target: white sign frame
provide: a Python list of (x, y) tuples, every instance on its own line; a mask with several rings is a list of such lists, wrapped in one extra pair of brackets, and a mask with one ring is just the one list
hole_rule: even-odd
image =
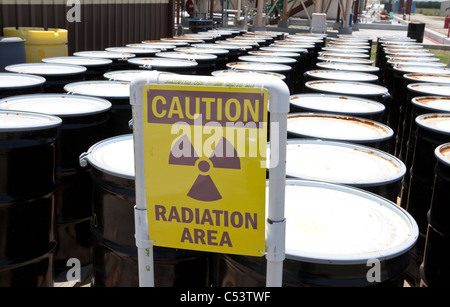
[(269, 193), (269, 204), (266, 225), (266, 249), (265, 253), (267, 261), (266, 286), (271, 287), (282, 287), (283, 263), (285, 256), (285, 226), (286, 220), (284, 216), (286, 171), (287, 115), (289, 111), (290, 97), (289, 89), (283, 80), (270, 76), (262, 76), (257, 74), (249, 80), (248, 76), (223, 76), (219, 77), (188, 75), (177, 75), (156, 71), (143, 72), (143, 73), (134, 78), (130, 85), (130, 103), (132, 107), (135, 165), (135, 230), (136, 244), (138, 251), (139, 283), (140, 287), (154, 287), (154, 270), (153, 247), (149, 239), (147, 216), (144, 160), (143, 123), (142, 107), (143, 103), (143, 88), (151, 84), (183, 84), (209, 86), (240, 87), (249, 87), (267, 89), (268, 93), (270, 120), (270, 142)]

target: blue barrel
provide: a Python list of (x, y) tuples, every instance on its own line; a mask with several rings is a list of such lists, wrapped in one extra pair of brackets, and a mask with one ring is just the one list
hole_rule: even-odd
[(9, 65), (24, 63), (26, 62), (25, 47), (24, 45), (25, 41), (24, 39), (17, 37), (0, 37), (0, 54), (2, 55), (0, 58), (0, 72), (5, 72), (5, 67)]

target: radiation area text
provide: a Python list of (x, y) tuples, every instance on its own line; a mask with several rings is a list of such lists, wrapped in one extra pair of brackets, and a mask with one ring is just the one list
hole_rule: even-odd
[(180, 243), (186, 243), (226, 247), (233, 247), (233, 241), (231, 235), (226, 229), (232, 228), (258, 230), (258, 214), (256, 213), (212, 209), (204, 208), (206, 209), (183, 207), (158, 205), (154, 205), (155, 221), (159, 222), (176, 223), (186, 224), (180, 235)]

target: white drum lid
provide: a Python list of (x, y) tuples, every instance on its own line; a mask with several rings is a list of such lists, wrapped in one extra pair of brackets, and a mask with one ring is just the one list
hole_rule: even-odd
[(370, 57), (370, 55), (365, 53), (353, 53), (349, 52), (329, 51), (319, 51), (318, 54), (319, 56), (332, 57), (339, 57), (352, 58), (356, 58), (369, 59)]
[(392, 67), (400, 66), (409, 67), (416, 67), (435, 68), (439, 68), (443, 69), (446, 68), (447, 64), (439, 62), (422, 61), (410, 60), (412, 61), (396, 60), (389, 60), (386, 62), (392, 65)]
[(257, 71), (237, 70), (217, 70), (219, 71), (215, 71), (211, 72), (212, 76), (222, 76), (233, 75), (238, 75), (242, 76), (243, 75), (247, 75), (252, 78), (252, 75), (267, 75), (277, 77), (283, 80), (287, 77), (282, 74), (280, 74), (271, 72)]
[(324, 47), (320, 50), (325, 51), (335, 52), (344, 53), (361, 53), (366, 54), (367, 52), (366, 50), (359, 48), (348, 48), (330, 47)]
[(126, 98), (130, 96), (130, 83), (121, 81), (82, 81), (80, 82), (76, 82), (70, 83), (64, 86), (64, 90), (69, 93), (83, 95), (100, 97), (109, 98)]
[(135, 166), (134, 147), (133, 134), (128, 134), (106, 139), (91, 146), (87, 152), (86, 159), (92, 166), (98, 170), (117, 177), (134, 180), (135, 178)]
[(188, 60), (203, 61), (215, 61), (217, 58), (217, 56), (213, 54), (209, 54), (196, 52), (183, 52), (173, 51), (169, 51), (167, 52), (160, 52), (155, 54), (156, 57), (169, 58)]
[(258, 49), (261, 51), (279, 52), (284, 53), (282, 52), (301, 53), (307, 53), (308, 51), (307, 49), (299, 47), (294, 47), (276, 46), (271, 46), (267, 47), (262, 47)]
[(188, 46), (189, 44), (189, 43), (181, 41), (169, 40), (145, 40), (147, 41), (142, 41), (143, 44), (150, 44), (148, 45), (155, 44), (160, 44), (173, 45), (177, 47), (180, 46)]
[(424, 52), (429, 53), (429, 50), (421, 48), (419, 51), (417, 48), (411, 48), (393, 47), (385, 47), (384, 50), (385, 54), (390, 54), (403, 53), (407, 54), (426, 53)]
[(94, 66), (99, 66), (108, 65), (112, 63), (112, 60), (108, 59), (100, 58), (87, 57), (71, 56), (66, 56), (64, 57), (51, 57), (42, 59), (42, 62), (47, 63), (69, 64), (85, 66), (85, 67)]
[(318, 56), (317, 59), (321, 61), (331, 62), (348, 63), (361, 64), (365, 64), (370, 65), (374, 63), (374, 61), (369, 59), (365, 59), (355, 58), (343, 56)]
[(450, 167), (450, 143), (446, 143), (439, 146), (435, 149), (435, 155), (437, 159), (438, 159), (447, 166)]
[(110, 47), (105, 49), (107, 51), (114, 52), (118, 52), (134, 54), (138, 54), (155, 53), (160, 52), (160, 49), (155, 49), (139, 47)]
[[(304, 139), (288, 139), (286, 151), (286, 175), (292, 177), (310, 180), (352, 185), (359, 187), (379, 186), (398, 181), (405, 175), (406, 167), (402, 161), (394, 156), (382, 151), (371, 147), (339, 141), (328, 141)], [(270, 150), (268, 147), (267, 156), (269, 157)]]
[(29, 112), (10, 110), (0, 110), (0, 132), (26, 131), (47, 129), (60, 126), (62, 122), (61, 118), (51, 115), (40, 113)]
[(343, 43), (358, 43), (368, 44), (369, 42), (369, 40), (368, 39), (360, 38), (352, 37), (354, 38), (348, 38), (341, 37), (337, 38), (330, 38), (331, 43), (332, 42)]
[(397, 52), (385, 51), (386, 58), (387, 57), (417, 57), (421, 58), (423, 57), (427, 58), (430, 57), (434, 57), (434, 54), (429, 52), (423, 52), (421, 49), (419, 53), (419, 51), (411, 52)]
[(270, 51), (259, 50), (255, 51), (249, 51), (248, 53), (249, 55), (262, 56), (284, 57), (286, 57), (297, 58), (301, 56), (301, 54), (293, 52), (284, 52), (279, 50), (275, 51)]
[(297, 62), (298, 61), (293, 58), (277, 56), (269, 56), (249, 55), (243, 55), (245, 56), (240, 56), (238, 59), (241, 61), (255, 62), (264, 63), (270, 63), (287, 64), (285, 65), (293, 64)]
[(340, 95), (318, 94), (297, 94), (290, 96), (290, 103), (294, 105), (312, 110), (337, 113), (360, 115), (367, 114), (377, 114), (382, 112), (385, 110), (385, 106), (377, 101), (356, 97)]
[(193, 68), (198, 66), (198, 63), (195, 61), (171, 58), (155, 57), (150, 57), (148, 58), (137, 58), (129, 59), (128, 62), (137, 65), (142, 65), (145, 67), (147, 66), (153, 69), (164, 68), (164, 67), (171, 68), (179, 68), (180, 70), (188, 68)]
[(380, 70), (377, 66), (362, 64), (340, 63), (338, 62), (319, 62), (315, 65), (320, 68), (327, 69), (342, 70), (347, 71), (368, 72), (377, 72)]
[(450, 74), (446, 75), (439, 74), (439, 73), (435, 74), (429, 73), (408, 73), (403, 75), (404, 78), (415, 82), (420, 82), (441, 83), (450, 83)]
[(19, 73), (0, 73), (0, 89), (5, 89), (24, 88), (38, 86), (44, 84), (47, 80), (43, 77), (35, 75), (31, 75)]
[(433, 131), (440, 134), (450, 135), (450, 113), (426, 113), (428, 114), (423, 114), (416, 117), (415, 120), (417, 125), (428, 130)]
[(450, 75), (450, 69), (446, 68), (434, 67), (430, 67), (426, 65), (422, 65), (424, 66), (393, 66), (393, 70), (395, 71), (402, 72), (414, 73), (433, 74)]
[(0, 101), (0, 109), (7, 110), (14, 110), (32, 112), (40, 112), (61, 117), (72, 116), (83, 116), (106, 112), (111, 108), (111, 103), (107, 100), (94, 97), (75, 95), (53, 94), (33, 94), (31, 95), (22, 95), (9, 97)]
[(79, 51), (81, 52), (76, 52), (73, 54), (74, 56), (93, 57), (97, 57), (111, 59), (115, 60), (122, 59), (127, 59), (135, 57), (135, 54), (121, 52), (101, 51)]
[(385, 95), (388, 94), (388, 89), (382, 86), (374, 84), (357, 82), (345, 81), (321, 80), (315, 81), (309, 81), (304, 84), (308, 88), (326, 92), (352, 95), (373, 96)]
[(171, 44), (173, 44), (177, 46), (187, 46), (191, 43), (204, 43), (204, 41), (203, 40), (195, 39), (177, 38), (161, 38), (160, 40), (163, 42), (167, 42)]
[(407, 89), (411, 90), (411, 91), (425, 95), (449, 96), (450, 96), (450, 84), (442, 83), (430, 83), (424, 82), (422, 83), (412, 83), (407, 85)]
[(34, 74), (44, 76), (58, 76), (71, 75), (82, 74), (87, 70), (85, 66), (67, 64), (49, 63), (25, 63), (23, 64), (17, 64), (6, 66), (5, 69), (10, 72), (30, 74)]
[(423, 56), (419, 57), (410, 55), (388, 55), (385, 57), (389, 60), (407, 61), (424, 62), (439, 62), (440, 60), (439, 58), (430, 56)]
[[(321, 183), (302, 180), (286, 180), (285, 216), (287, 216), (286, 223), (286, 258), (299, 261), (328, 264), (367, 264), (367, 260), (376, 259), (381, 261), (405, 254), (412, 248), (418, 237), (419, 233), (417, 223), (403, 208), (374, 194), (350, 187), (326, 183)], [(267, 186), (266, 191), (266, 204), (268, 198), (269, 190)]]
[(332, 140), (354, 142), (377, 142), (387, 140), (393, 136), (393, 131), (390, 127), (378, 122), (361, 118), (342, 115), (338, 115), (315, 113), (292, 113), (288, 115), (287, 124), (287, 131), (293, 133), (307, 137)]
[(303, 37), (301, 36), (295, 35), (297, 36), (289, 36), (283, 41), (290, 42), (302, 42), (311, 43), (315, 43), (319, 42), (321, 43), (324, 41), (320, 38), (304, 36)]
[(220, 44), (216, 42), (216, 43), (195, 44), (191, 45), (195, 48), (205, 48), (218, 49), (223, 50), (221, 49), (228, 50), (240, 50), (241, 48), (241, 46), (228, 44)]
[(284, 64), (272, 63), (250, 62), (233, 62), (231, 63), (227, 63), (226, 66), (231, 69), (253, 70), (258, 71), (285, 72), (289, 71), (293, 68), (289, 66)]
[(371, 45), (370, 47), (369, 44), (365, 45), (352, 44), (348, 43), (344, 43), (338, 44), (340, 43), (333, 43), (331, 42), (327, 45), (331, 47), (348, 48), (358, 48), (362, 49), (367, 50), (371, 49)]
[(157, 42), (159, 43), (143, 43), (127, 44), (126, 47), (135, 48), (141, 48), (150, 49), (155, 50), (153, 49), (166, 50), (172, 50), (176, 48), (177, 46), (169, 44), (166, 44), (162, 42)]
[(147, 72), (144, 70), (121, 70), (119, 71), (112, 71), (104, 73), (103, 76), (105, 78), (112, 81), (118, 81), (131, 82), (131, 80), (139, 74)]
[(259, 45), (260, 44), (256, 41), (247, 39), (245, 39), (227, 38), (226, 41), (227, 41), (234, 44), (241, 44), (250, 46), (254, 46), (258, 47)]
[(182, 47), (176, 48), (173, 50), (180, 52), (201, 53), (219, 55), (225, 55), (229, 53), (229, 50), (221, 48), (210, 48), (202, 47), (199, 45), (195, 46), (197, 47)]
[[(253, 47), (251, 43), (250, 45), (248, 41), (235, 41), (220, 40), (215, 42), (215, 43), (221, 45), (229, 45), (238, 46), (241, 48), (248, 49), (252, 49)], [(255, 44), (257, 44), (256, 42)]]
[(395, 44), (387, 43), (389, 44), (383, 43), (382, 42), (381, 47), (384, 50), (389, 49), (393, 49), (412, 50), (419, 50), (417, 51), (426, 50), (424, 47), (424, 46), (416, 44), (405, 45)]
[(311, 70), (304, 73), (307, 75), (315, 78), (326, 79), (336, 80), (349, 81), (372, 82), (378, 81), (378, 76), (368, 73), (357, 72), (349, 71), (327, 70)]
[(432, 112), (450, 112), (450, 96), (419, 96), (411, 99), (412, 104), (421, 108), (429, 109), (431, 113)]
[(268, 45), (271, 47), (282, 47), (299, 48), (315, 48), (314, 44), (298, 42), (293, 42), (277, 41), (272, 44)]
[(357, 46), (370, 46), (370, 43), (366, 41), (362, 42), (356, 41), (330, 41), (330, 44), (342, 45)]

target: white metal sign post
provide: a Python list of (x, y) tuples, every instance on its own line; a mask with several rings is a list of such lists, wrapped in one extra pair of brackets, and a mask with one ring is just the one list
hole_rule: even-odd
[[(266, 254), (267, 266), (266, 285), (270, 287), (280, 287), (282, 283), (283, 262), (285, 258), (285, 219), (284, 214), (286, 170), (287, 114), (289, 110), (289, 90), (286, 84), (278, 78), (258, 75), (252, 76), (250, 81), (248, 77), (238, 76), (227, 76), (221, 77), (182, 75), (177, 75), (154, 71), (149, 71), (138, 76), (131, 82), (130, 91), (130, 102), (132, 106), (135, 161), (135, 193), (136, 197), (135, 216), (135, 235), (138, 252), (139, 282), (140, 286), (154, 286), (153, 245), (149, 237), (155, 238), (155, 230), (149, 234), (149, 220), (154, 212), (147, 211), (147, 197), (156, 193), (147, 193), (146, 179), (150, 182), (146, 175), (145, 162), (149, 163), (150, 155), (145, 150), (145, 137), (148, 133), (145, 126), (144, 119), (149, 120), (151, 111), (158, 115), (180, 111), (178, 101), (171, 109), (164, 110), (160, 107), (165, 104), (164, 96), (158, 96), (151, 101), (158, 102), (159, 110), (155, 104), (150, 105), (148, 98), (148, 93), (161, 91), (170, 97), (172, 91), (190, 91), (206, 95), (209, 88), (211, 95), (216, 92), (221, 93), (230, 92), (236, 95), (254, 95), (258, 90), (268, 101), (268, 109), (270, 113), (270, 138), (269, 193), (268, 208), (262, 244), (266, 251), (244, 251), (248, 255), (257, 252)], [(222, 196), (216, 191), (205, 193), (193, 186), (189, 192), (193, 198), (199, 198), (208, 197), (216, 202)], [(158, 205), (157, 217), (164, 217), (165, 207)], [(256, 114), (255, 109), (251, 109), (247, 100), (248, 113)], [(189, 238), (189, 232), (183, 233), (183, 238)], [(221, 237), (226, 244), (229, 237)], [(217, 249), (202, 249), (208, 251), (216, 251)], [(166, 245), (159, 245), (171, 247), (171, 241)], [(227, 248), (218, 252), (228, 252)], [(266, 165), (258, 165), (264, 169)], [(160, 176), (155, 171), (154, 176)], [(175, 227), (170, 227), (172, 233)], [(244, 178), (239, 180), (251, 181)], [(166, 121), (161, 124), (171, 123)], [(206, 110), (210, 111), (210, 105)], [(229, 113), (230, 109), (224, 109)], [(199, 169), (201, 165), (197, 162)]]

